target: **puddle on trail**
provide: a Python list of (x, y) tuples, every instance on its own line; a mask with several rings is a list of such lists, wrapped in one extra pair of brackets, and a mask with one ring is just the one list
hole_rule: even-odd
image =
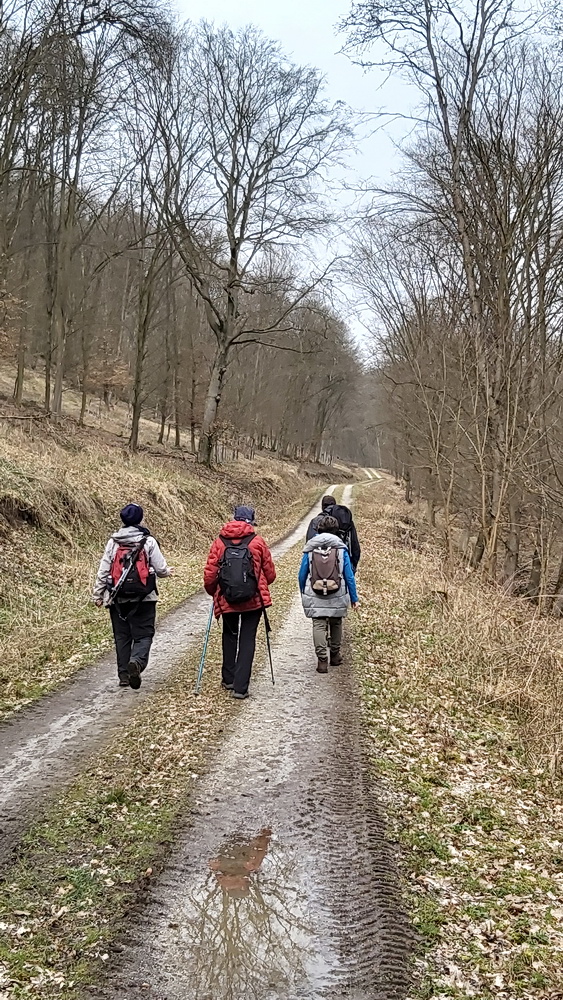
[(305, 859), (279, 842), (270, 829), (262, 829), (253, 837), (234, 835), (221, 844), (193, 889), (188, 888), (180, 909), (170, 922), (167, 944), (167, 965), (182, 969), (182, 995), (194, 1000), (265, 1000), (322, 996), (339, 964), (336, 954), (325, 940), (321, 950), (318, 935), (320, 917), (308, 879)]
[(273, 690), (266, 670), (253, 680), (252, 697), (242, 705), (216, 758), (201, 781), (187, 822), (161, 875), (153, 883), (145, 906), (129, 929), (122, 954), (109, 971), (109, 981), (104, 996), (117, 1000), (404, 1000), (408, 989), (412, 936), (401, 906), (395, 873), (394, 849), (387, 842), (369, 770), (360, 720), (357, 689), (349, 667), (335, 668), (325, 678), (316, 673), (310, 623), (303, 615), (300, 598), (296, 596), (273, 649), (281, 680)]

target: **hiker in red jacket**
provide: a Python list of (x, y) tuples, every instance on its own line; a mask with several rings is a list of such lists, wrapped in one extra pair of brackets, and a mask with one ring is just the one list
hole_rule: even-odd
[(222, 686), (238, 699), (247, 698), (255, 647), (257, 628), (264, 609), (272, 605), (269, 588), (276, 578), (276, 571), (270, 551), (264, 540), (255, 533), (255, 510), (247, 506), (236, 506), (232, 520), (225, 524), (218, 537), (212, 544), (204, 572), (204, 588), (213, 597), (215, 616), (223, 618), (222, 650), (223, 654), (222, 675)]

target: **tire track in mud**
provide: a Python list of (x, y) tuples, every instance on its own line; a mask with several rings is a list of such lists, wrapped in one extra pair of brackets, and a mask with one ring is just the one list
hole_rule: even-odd
[(209, 773), (201, 780), (194, 809), (164, 873), (154, 883), (143, 911), (131, 920), (120, 957), (116, 959), (104, 986), (90, 992), (92, 997), (162, 1000), (388, 1000), (398, 1000), (406, 995), (414, 936), (401, 906), (393, 849), (387, 841), (368, 764), (357, 685), (349, 667), (330, 668), (328, 676), (316, 674), (310, 622), (304, 616), (297, 594), (274, 649), (277, 683), (273, 690), (266, 670), (261, 671)]
[[(162, 685), (174, 667), (194, 644), (199, 641), (205, 629), (209, 612), (209, 597), (200, 591), (166, 616), (158, 626), (151, 653), (150, 664), (139, 692), (117, 688), (114, 651), (95, 663), (78, 671), (70, 681), (28, 708), (0, 723), (0, 864), (6, 861), (24, 829), (50, 796), (78, 773), (86, 757), (111, 738), (111, 734), (131, 718), (138, 706)], [(317, 510), (316, 504), (291, 532), (271, 549), (275, 558), (279, 559), (303, 537), (309, 520)]]

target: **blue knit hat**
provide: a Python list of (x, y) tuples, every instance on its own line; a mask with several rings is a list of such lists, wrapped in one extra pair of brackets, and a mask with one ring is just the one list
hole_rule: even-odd
[(139, 505), (134, 503), (129, 503), (121, 510), (120, 515), (122, 521), (125, 526), (135, 526), (141, 524), (144, 516), (143, 508)]
[(249, 506), (241, 505), (235, 507), (233, 519), (236, 521), (243, 521), (255, 526), (255, 510)]

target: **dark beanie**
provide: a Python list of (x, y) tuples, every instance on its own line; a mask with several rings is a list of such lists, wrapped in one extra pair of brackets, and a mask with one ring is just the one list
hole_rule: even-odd
[(139, 505), (134, 503), (129, 503), (121, 510), (120, 515), (122, 521), (125, 526), (133, 526), (140, 525), (144, 516), (143, 508)]
[(235, 506), (233, 519), (236, 521), (243, 521), (255, 526), (255, 511), (252, 507), (243, 505)]
[(322, 498), (321, 503), (321, 507), (323, 511), (328, 508), (336, 505), (336, 500), (333, 496), (327, 495)]

